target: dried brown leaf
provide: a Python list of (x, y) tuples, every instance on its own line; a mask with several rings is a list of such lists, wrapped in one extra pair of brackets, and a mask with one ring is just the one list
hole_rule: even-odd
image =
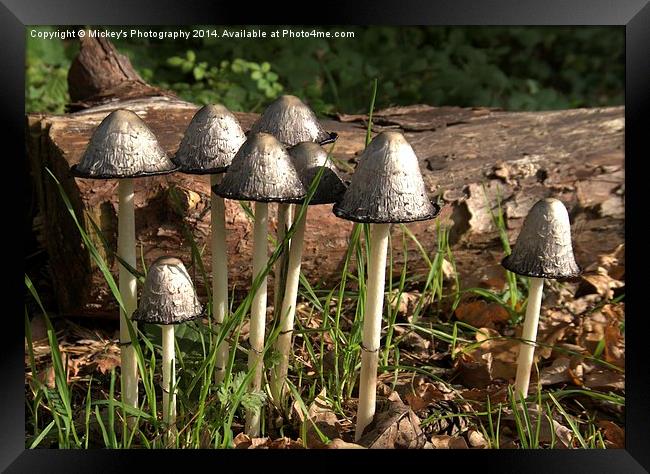
[(324, 447), (327, 449), (366, 449), (365, 447), (358, 444), (347, 442), (340, 438), (335, 438), (329, 443)]
[(235, 443), (235, 448), (240, 449), (254, 449), (259, 448), (269, 441), (269, 437), (262, 437), (252, 438), (248, 435), (244, 433), (239, 433), (233, 440), (234, 445)]
[(621, 391), (625, 389), (625, 374), (606, 368), (597, 368), (584, 375), (584, 386), (592, 389), (603, 390), (610, 390)]
[(436, 401), (443, 400), (449, 400), (453, 399), (453, 392), (449, 390), (441, 391), (439, 386), (432, 383), (426, 383), (416, 387), (412, 392), (405, 394), (405, 400), (413, 410), (417, 412), (419, 410), (426, 407)]
[(494, 328), (499, 325), (508, 322), (510, 318), (508, 311), (502, 305), (495, 303), (488, 303), (482, 300), (479, 300), (460, 304), (456, 309), (455, 314), (457, 319), (478, 328)]
[(306, 424), (306, 438), (305, 442), (308, 447), (322, 447), (323, 445), (319, 433), (330, 439), (340, 438), (341, 434), (341, 426), (332, 408), (330, 401), (326, 399), (326, 388), (322, 390), (309, 407)]
[(602, 420), (598, 422), (598, 425), (603, 431), (607, 448), (621, 449), (625, 449), (625, 434), (624, 429), (620, 427), (611, 421), (607, 420)]
[(378, 404), (378, 410), (372, 423), (367, 427), (358, 443), (363, 446), (376, 449), (415, 448), (422, 448), (427, 441), (420, 428), (420, 421), (411, 408), (404, 404), (397, 393), (393, 392), (383, 407)]
[(268, 440), (255, 448), (259, 449), (304, 449), (303, 444), (299, 441), (294, 440), (284, 437), (273, 440)]
[(470, 429), (468, 432), (467, 437), (469, 444), (472, 448), (481, 449), (485, 449), (489, 447), (489, 444), (482, 433), (474, 429)]
[(107, 353), (100, 356), (94, 359), (94, 363), (97, 371), (103, 374), (110, 373), (113, 368), (119, 367), (121, 363), (119, 354)]
[(431, 442), (435, 450), (436, 449), (468, 449), (467, 443), (463, 437), (454, 437), (446, 435), (435, 435), (431, 437)]

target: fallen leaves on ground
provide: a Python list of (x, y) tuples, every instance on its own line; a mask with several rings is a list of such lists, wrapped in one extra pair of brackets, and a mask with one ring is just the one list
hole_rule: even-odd
[(381, 449), (408, 448), (423, 448), (426, 442), (425, 436), (420, 428), (420, 420), (409, 406), (403, 403), (397, 392), (392, 392), (387, 401), (377, 406), (377, 412), (372, 423), (364, 430), (364, 434), (358, 442), (362, 446), (370, 448)]
[(508, 311), (501, 305), (497, 303), (489, 303), (483, 300), (478, 300), (460, 304), (455, 311), (455, 317), (459, 320), (477, 328), (489, 328), (493, 329), (508, 322), (510, 318)]
[(273, 440), (267, 437), (252, 438), (248, 435), (240, 432), (233, 440), (234, 447), (237, 449), (304, 449), (304, 447), (300, 441), (293, 440), (285, 437), (279, 438)]
[[(536, 405), (531, 404), (527, 406), (527, 415), (534, 430), (536, 430), (539, 424), (540, 429), (538, 443), (548, 445), (554, 442), (556, 443), (556, 448), (567, 448), (572, 447), (574, 439), (574, 435), (572, 431), (557, 420), (549, 418), (547, 413), (538, 409)], [(513, 433), (516, 429), (516, 423), (515, 416), (511, 409), (506, 409), (506, 414), (502, 415), (501, 420), (503, 424), (509, 426)], [(520, 406), (518, 416), (520, 420), (524, 420), (524, 414)]]
[(329, 440), (341, 437), (341, 425), (337, 417), (332, 408), (331, 402), (326, 397), (326, 391), (324, 387), (309, 407), (306, 420), (301, 416), (306, 426), (306, 438), (305, 443), (307, 447), (323, 447), (328, 444), (322, 440), (321, 436)]
[(455, 437), (447, 435), (434, 435), (431, 439), (431, 443), (434, 449), (468, 449), (467, 443), (463, 437)]
[(516, 360), (518, 352), (519, 341), (511, 338), (504, 338), (497, 330), (490, 328), (480, 328), (475, 335), (476, 341), (481, 343), (469, 350), (464, 350), (457, 359), (456, 370), (457, 381), (468, 388), (486, 388), (492, 381), (499, 380), (507, 381), (513, 379), (516, 373)]
[(603, 431), (606, 446), (609, 448), (621, 449), (625, 449), (625, 433), (623, 429), (611, 421), (607, 420), (599, 420), (598, 425)]
[[(67, 366), (68, 382), (75, 382), (94, 372), (106, 374), (120, 365), (120, 351), (117, 340), (108, 338), (97, 331), (93, 331), (82, 327), (70, 321), (65, 321), (64, 328), (57, 331), (57, 338), (59, 342), (59, 350), (63, 364)], [(51, 388), (54, 386), (54, 371), (51, 361), (51, 352), (48, 339), (33, 340), (32, 348), (36, 365), (38, 369), (37, 378)], [(26, 350), (26, 365), (28, 368), (30, 363)], [(33, 376), (28, 371), (28, 377)]]
[(329, 443), (324, 447), (327, 449), (366, 449), (365, 447), (358, 444), (354, 443), (347, 442), (340, 438), (335, 438)]

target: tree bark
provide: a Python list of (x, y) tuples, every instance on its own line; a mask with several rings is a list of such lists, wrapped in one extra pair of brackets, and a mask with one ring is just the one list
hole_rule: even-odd
[(134, 69), (127, 57), (119, 53), (111, 42), (104, 38), (92, 38), (88, 35), (80, 39), (80, 51), (73, 61), (68, 73), (68, 85), (71, 101), (68, 105), (68, 110), (78, 110), (119, 99), (124, 100), (152, 96), (175, 96), (170, 92), (147, 84)]
[[(511, 244), (528, 210), (540, 197), (554, 196), (566, 203), (571, 215), (577, 260), (584, 268), (624, 241), (624, 109), (620, 107), (541, 112), (509, 112), (487, 109), (440, 108), (420, 105), (376, 111), (374, 133), (389, 128), (401, 130), (415, 149), (430, 196), (438, 195), (444, 203), (442, 218), (407, 225), (429, 255), (435, 255), (437, 222), (453, 223), (450, 232), (455, 261), (464, 287), (479, 283), (480, 279), (501, 272), (499, 263), (504, 253), (490, 214), (500, 196)], [(102, 276), (90, 257), (46, 167), (60, 180), (80, 220), (116, 275), (117, 263), (89, 222), (91, 218), (100, 227), (110, 249), (116, 249), (117, 213), (117, 181), (77, 179), (70, 174), (70, 167), (78, 162), (95, 127), (108, 113), (119, 107), (135, 111), (155, 133), (169, 154), (175, 153), (185, 129), (198, 106), (169, 97), (148, 97), (139, 99), (113, 102), (62, 116), (33, 114), (27, 117), (29, 167), (37, 193), (43, 243), (48, 252), (54, 292), (62, 314), (118, 317), (117, 307)], [(189, 265), (200, 295), (205, 295), (205, 284), (191, 256), (190, 235), (203, 253), (202, 260), (210, 277), (210, 189), (207, 177), (175, 173), (170, 175), (135, 179), (136, 232), (139, 270), (141, 253), (147, 265), (162, 254), (176, 255)], [(331, 288), (339, 279), (352, 223), (333, 216), (330, 205), (311, 206), (306, 225), (302, 270), (312, 285)], [(252, 223), (238, 202), (226, 200), (226, 221), (230, 290), (248, 290), (251, 281)], [(342, 172), (351, 172), (364, 145), (365, 116), (339, 116), (338, 120), (323, 120), (326, 130), (340, 134), (333, 153)], [(409, 274), (417, 281), (427, 274), (426, 264), (413, 241), (407, 238)], [(404, 261), (402, 231), (399, 225), (391, 227), (394, 274), (398, 276)], [(235, 113), (246, 131), (257, 117), (256, 113)], [(275, 227), (276, 205), (270, 206), (271, 229)]]

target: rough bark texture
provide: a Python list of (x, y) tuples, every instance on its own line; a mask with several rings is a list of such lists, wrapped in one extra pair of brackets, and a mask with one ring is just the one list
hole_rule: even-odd
[(68, 106), (68, 110), (77, 110), (118, 99), (123, 100), (131, 98), (151, 96), (174, 96), (170, 92), (151, 86), (144, 81), (135, 70), (126, 56), (119, 53), (110, 41), (104, 38), (93, 38), (86, 36), (80, 40), (80, 51), (72, 63), (68, 75), (68, 83), (71, 102)]
[[(429, 195), (440, 195), (444, 205), (441, 219), (454, 222), (450, 233), (456, 262), (463, 286), (476, 285), (481, 278), (503, 272), (498, 265), (504, 254), (489, 212), (485, 193), (494, 210), (499, 195), (512, 244), (527, 212), (541, 197), (556, 197), (564, 202), (570, 213), (577, 261), (583, 268), (624, 241), (624, 111), (623, 107), (516, 113), (488, 109), (436, 108), (420, 105), (388, 109), (375, 114), (375, 132), (391, 128), (403, 131), (416, 152)], [(40, 230), (50, 259), (54, 291), (63, 314), (117, 316), (115, 303), (99, 270), (94, 266), (51, 177), (45, 171), (46, 166), (60, 180), (76, 212), (116, 273), (118, 263), (106, 252), (89, 219), (96, 221), (113, 250), (116, 244), (117, 181), (76, 179), (70, 173), (70, 166), (78, 162), (92, 132), (99, 122), (118, 106), (137, 112), (157, 136), (166, 152), (175, 153), (185, 129), (198, 106), (168, 97), (150, 97), (99, 106), (63, 116), (30, 115), (27, 119), (30, 168), (38, 197)], [(136, 234), (147, 266), (162, 253), (182, 258), (194, 278), (200, 296), (205, 295), (205, 284), (192, 260), (188, 231), (204, 251), (203, 262), (210, 275), (210, 247), (209, 176), (174, 174), (135, 180)], [(352, 223), (333, 216), (331, 204), (310, 207), (305, 235), (302, 270), (312, 284), (330, 286), (338, 281)], [(238, 202), (226, 200), (226, 210), (230, 289), (246, 290), (250, 284), (252, 245), (252, 223)], [(339, 133), (334, 152), (343, 173), (351, 171), (365, 143), (364, 116), (340, 116), (338, 120), (323, 120), (325, 130)], [(430, 255), (436, 251), (436, 219), (407, 225)], [(427, 267), (413, 242), (408, 239), (408, 273), (423, 276)], [(392, 244), (397, 275), (404, 259), (401, 227), (392, 227)], [(245, 131), (249, 129), (257, 114), (235, 113)], [(274, 229), (276, 205), (269, 206)]]

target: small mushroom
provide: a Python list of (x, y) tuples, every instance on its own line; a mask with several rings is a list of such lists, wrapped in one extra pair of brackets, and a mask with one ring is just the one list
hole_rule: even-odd
[[(234, 156), (246, 139), (243, 130), (234, 115), (225, 106), (209, 104), (199, 109), (189, 123), (173, 161), (180, 166), (179, 171), (190, 174), (210, 174), (211, 187), (221, 182), (221, 173), (225, 173)], [(224, 199), (211, 192), (211, 234), (213, 319), (217, 326), (223, 325), (228, 309), (228, 275), (226, 245), (225, 212)], [(228, 359), (229, 349), (228, 342), (224, 340), (217, 350), (215, 369), (215, 380), (218, 384), (223, 381), (225, 374), (225, 365)]]
[[(80, 178), (99, 179), (118, 179), (118, 234), (117, 255), (131, 267), (136, 268), (136, 254), (134, 208), (134, 178), (173, 172), (177, 167), (169, 158), (158, 142), (154, 134), (135, 112), (119, 108), (106, 116), (95, 130), (79, 163), (71, 168), (72, 175)], [(138, 407), (137, 366), (126, 319), (133, 311), (137, 304), (137, 292), (136, 277), (120, 263), (119, 270), (119, 288), (126, 313), (121, 312), (120, 327), (122, 400), (130, 406)]]
[(544, 279), (561, 279), (578, 276), (581, 271), (575, 260), (572, 245), (570, 223), (567, 210), (560, 200), (548, 198), (539, 201), (532, 207), (525, 219), (516, 243), (511, 253), (503, 259), (502, 264), (506, 269), (517, 274), (530, 277), (529, 291), (521, 343), (519, 350), (515, 383), (515, 390), (523, 397), (527, 397), (534, 354), (543, 291)]
[(163, 381), (162, 385), (163, 397), (163, 419), (169, 428), (175, 426), (176, 414), (176, 398), (174, 326), (198, 318), (203, 315), (203, 307), (197, 297), (195, 289), (190, 277), (182, 261), (175, 257), (162, 256), (155, 260), (150, 267), (145, 281), (138, 309), (133, 314), (133, 320), (160, 325), (162, 333), (162, 363)]
[(437, 216), (440, 209), (429, 200), (416, 155), (402, 134), (395, 132), (382, 132), (375, 137), (361, 155), (358, 166), (341, 201), (333, 207), (335, 215), (345, 219), (363, 223), (372, 223), (370, 236), (365, 309), (363, 326), (361, 371), (355, 440), (359, 440), (375, 415), (377, 373), (384, 293), (386, 260), (390, 223), (403, 223), (431, 219)]
[[(295, 222), (296, 229), (290, 245), (286, 283), (280, 314), (280, 332), (275, 347), (280, 356), (280, 361), (275, 367), (271, 375), (271, 391), (276, 400), (281, 400), (288, 370), (289, 356), (295, 315), (305, 228), (307, 213), (301, 218)], [(290, 149), (289, 152), (295, 167), (305, 188), (308, 189), (321, 168), (324, 168), (317, 188), (308, 205), (331, 204), (339, 200), (346, 190), (346, 186), (337, 173), (336, 169), (328, 158), (328, 154), (317, 144), (313, 142), (303, 142)]]
[(284, 146), (290, 147), (305, 141), (310, 141), (322, 144), (330, 143), (336, 140), (337, 134), (327, 132), (322, 128), (313, 111), (296, 96), (288, 95), (283, 95), (270, 104), (261, 116), (253, 125), (250, 134), (262, 132), (273, 134)]
[[(247, 201), (255, 201), (255, 207), (253, 257), (253, 282), (264, 271), (268, 260), (267, 240), (268, 236), (268, 202), (289, 203), (299, 203), (305, 196), (306, 192), (286, 150), (274, 136), (266, 133), (251, 134), (236, 154), (221, 183), (213, 188), (215, 193), (225, 198)], [(267, 296), (267, 279), (265, 275), (254, 295), (251, 307), (251, 317), (249, 341), (250, 347), (248, 362), (249, 369), (255, 371), (250, 387), (253, 392), (261, 389)], [(258, 436), (260, 428), (260, 416), (258, 411), (248, 411), (246, 419), (246, 432), (251, 436)]]

